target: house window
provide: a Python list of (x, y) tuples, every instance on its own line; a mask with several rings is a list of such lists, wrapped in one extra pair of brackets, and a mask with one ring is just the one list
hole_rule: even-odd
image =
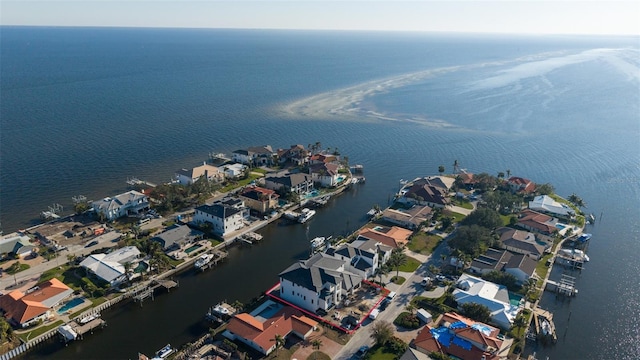
[(292, 295), (295, 295), (295, 293), (292, 289)]
[(314, 301), (315, 300), (311, 299), (311, 303), (313, 306)]
[(306, 300), (306, 296), (303, 296), (303, 300), (307, 301)]

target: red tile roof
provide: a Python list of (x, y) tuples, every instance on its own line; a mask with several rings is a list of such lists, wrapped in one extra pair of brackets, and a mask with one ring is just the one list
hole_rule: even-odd
[(555, 225), (547, 223), (553, 219), (553, 218), (549, 216), (529, 209), (526, 209), (521, 212), (518, 220), (518, 224), (524, 225), (537, 230), (541, 232), (550, 234), (555, 232), (557, 230)]
[(233, 317), (227, 326), (227, 330), (239, 337), (252, 341), (267, 352), (275, 344), (273, 340), (276, 334), (285, 337), (293, 331), (304, 336), (316, 327), (319, 323), (307, 317), (301, 312), (293, 308), (287, 306), (280, 310), (272, 317), (263, 322), (246, 313), (239, 314)]
[(16, 323), (21, 324), (30, 320), (47, 312), (50, 308), (42, 304), (42, 302), (71, 289), (63, 283), (57, 279), (54, 278), (38, 285), (39, 289), (32, 292), (26, 295), (20, 291), (16, 291), (0, 296), (0, 308), (5, 311), (5, 316), (10, 319), (13, 319)]

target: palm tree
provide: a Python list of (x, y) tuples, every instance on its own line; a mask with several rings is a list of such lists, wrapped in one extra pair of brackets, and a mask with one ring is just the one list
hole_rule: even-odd
[(512, 170), (508, 169), (507, 168), (506, 173), (507, 178), (510, 178), (511, 172), (511, 171)]
[(445, 169), (444, 165), (440, 165), (438, 168), (438, 172), (440, 173), (441, 176), (445, 171)]
[(455, 160), (454, 161), (453, 166), (454, 170), (454, 174), (455, 172), (456, 174), (460, 172), (459, 165), (459, 163), (457, 159)]
[(282, 335), (276, 334), (275, 334), (274, 338), (270, 340), (275, 342), (275, 346), (276, 356), (277, 356), (279, 348), (285, 345), (285, 340)]
[(390, 323), (385, 321), (376, 321), (371, 328), (371, 332), (370, 336), (378, 345), (383, 346), (393, 337), (394, 331)]
[(567, 200), (572, 203), (579, 208), (587, 207), (586, 204), (583, 199), (578, 196), (574, 193), (572, 193), (568, 198)]
[(406, 264), (408, 260), (406, 255), (402, 252), (402, 249), (398, 248), (394, 248), (388, 261), (389, 265), (396, 270), (396, 278), (399, 277), (399, 267)]
[(235, 300), (231, 305), (237, 312), (241, 312), (244, 308), (244, 304), (238, 300)]
[(383, 266), (380, 266), (376, 269), (375, 274), (374, 276), (378, 276), (380, 285), (383, 286), (382, 276), (389, 272), (386, 266), (387, 265), (381, 265)]
[[(322, 342), (320, 339), (314, 339), (311, 344), (313, 348), (314, 349), (318, 351), (319, 351), (323, 343)], [(314, 359), (316, 358), (317, 354), (314, 354)]]
[(413, 317), (414, 314), (415, 309), (416, 311), (416, 306), (412, 303), (410, 303), (406, 306), (406, 310), (410, 312)]

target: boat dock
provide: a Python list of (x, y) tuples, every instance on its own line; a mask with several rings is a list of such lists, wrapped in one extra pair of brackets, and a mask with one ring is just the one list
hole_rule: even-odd
[(94, 329), (99, 328), (106, 326), (106, 321), (99, 317), (96, 317), (83, 324), (78, 323), (78, 320), (71, 324), (72, 329), (77, 333), (77, 338), (82, 340), (83, 335), (89, 332), (92, 333)]
[(171, 280), (160, 280), (156, 279), (151, 282), (148, 286), (137, 291), (133, 296), (134, 301), (140, 302), (141, 306), (143, 301), (150, 296), (154, 301), (154, 291), (160, 287), (165, 288), (168, 292), (172, 288), (179, 286), (178, 282)]
[(263, 239), (263, 236), (257, 233), (253, 232), (248, 232), (236, 238), (236, 240), (245, 242), (246, 243), (250, 245)]
[(204, 271), (211, 268), (215, 266), (217, 266), (218, 262), (219, 262), (225, 259), (228, 255), (228, 253), (224, 251), (219, 250), (215, 250), (213, 253), (213, 257), (208, 263), (204, 264), (197, 268), (200, 271)]
[(557, 338), (555, 326), (553, 320), (553, 314), (548, 311), (542, 309), (538, 307), (533, 309), (533, 318), (537, 335), (537, 340), (544, 342), (548, 342), (557, 343)]
[(559, 282), (553, 281), (548, 279), (546, 282), (545, 289), (546, 290), (554, 292), (558, 295), (562, 295), (570, 297), (577, 295), (578, 291), (575, 287), (575, 277), (565, 274), (563, 274)]
[(148, 181), (137, 179), (139, 178), (133, 177), (129, 177), (126, 182), (129, 186), (143, 185), (145, 186), (154, 187), (158, 186), (156, 184)]
[(209, 308), (209, 309), (205, 316), (206, 320), (223, 323), (239, 311), (234, 307), (226, 302), (220, 302), (216, 306)]

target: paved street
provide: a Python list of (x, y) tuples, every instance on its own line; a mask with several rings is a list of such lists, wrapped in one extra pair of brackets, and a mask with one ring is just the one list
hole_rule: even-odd
[[(424, 263), (413, 273), (406, 273), (400, 272), (400, 276), (406, 277), (406, 281), (401, 285), (396, 285), (391, 283), (386, 286), (386, 288), (397, 293), (396, 297), (388, 306), (385, 310), (380, 313), (375, 321), (386, 321), (392, 324), (396, 317), (405, 310), (410, 301), (413, 297), (427, 293), (421, 283), (422, 279), (429, 274), (428, 269), (430, 264), (440, 265), (441, 260), (440, 255), (446, 252), (447, 245), (444, 240), (430, 256), (418, 254), (405, 250), (407, 255), (416, 258)], [(333, 359), (350, 359), (360, 347), (364, 345), (373, 346), (373, 341), (370, 336), (371, 320), (366, 320), (363, 325), (352, 337), (348, 344), (344, 346), (341, 350)], [(388, 283), (391, 277), (395, 276), (395, 270), (382, 279)], [(444, 291), (444, 288), (437, 288), (433, 291)], [(431, 296), (434, 292), (429, 292)]]

